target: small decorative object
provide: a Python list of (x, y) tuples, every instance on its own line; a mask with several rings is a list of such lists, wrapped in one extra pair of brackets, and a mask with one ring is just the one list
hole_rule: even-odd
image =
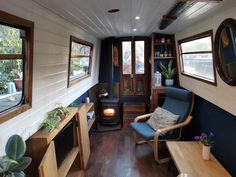
[(162, 76), (160, 72), (157, 71), (154, 75), (155, 81), (155, 86), (162, 86), (162, 77), (160, 76)]
[(161, 52), (157, 51), (155, 53), (155, 57), (159, 57), (160, 53)]
[(168, 55), (167, 48), (165, 46), (164, 57), (168, 57)]
[(85, 101), (84, 99), (85, 103), (89, 103), (90, 102), (90, 98), (89, 97), (85, 97)]
[(168, 64), (168, 68), (166, 68), (161, 62), (160, 64), (161, 72), (164, 76), (166, 78), (165, 83), (166, 86), (173, 86), (174, 84), (173, 76), (176, 74), (176, 68), (172, 68), (173, 61), (171, 59)]
[(100, 98), (108, 96), (108, 94), (107, 90), (103, 89), (101, 89), (100, 91), (99, 89), (98, 97)]
[(159, 40), (156, 39), (155, 42), (155, 44), (159, 44)]
[(25, 157), (24, 155), (26, 151), (26, 145), (22, 138), (18, 135), (12, 135), (8, 140), (5, 149), (6, 155), (0, 158), (0, 176), (5, 177), (24, 177), (26, 176), (24, 172), (23, 172), (30, 164), (32, 160), (30, 157)]
[(163, 49), (161, 45), (160, 53), (160, 57), (163, 57), (164, 56), (163, 51)]
[(162, 43), (160, 44), (164, 44), (165, 43), (165, 39), (166, 38), (162, 37), (160, 42)]
[(169, 43), (170, 45), (170, 38), (169, 38), (166, 40), (168, 45)]
[(171, 46), (169, 49), (168, 56), (171, 57), (172, 57), (172, 55)]
[(195, 140), (198, 142), (201, 142), (202, 146), (202, 158), (205, 160), (210, 160), (210, 153), (211, 155), (210, 150), (212, 146), (213, 148), (214, 141), (212, 139), (214, 135), (212, 134), (214, 133), (210, 133), (208, 136), (206, 133), (203, 133), (199, 136), (195, 136)]
[(47, 113), (47, 117), (43, 123), (41, 124), (41, 128), (42, 127), (44, 132), (50, 132), (57, 128), (58, 128), (60, 121), (68, 115), (70, 111), (65, 107), (64, 108), (61, 104), (57, 104), (56, 108), (51, 111)]

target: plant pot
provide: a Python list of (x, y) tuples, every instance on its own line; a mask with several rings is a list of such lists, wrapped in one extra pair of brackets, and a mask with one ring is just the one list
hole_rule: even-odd
[(202, 158), (205, 160), (210, 160), (211, 152), (210, 153), (211, 147), (209, 146), (202, 145)]
[(173, 86), (174, 84), (174, 80), (172, 79), (166, 79), (165, 81), (165, 85), (168, 86)]
[(22, 90), (22, 82), (23, 84), (22, 79), (14, 79), (14, 80), (16, 87), (17, 90), (20, 91)]

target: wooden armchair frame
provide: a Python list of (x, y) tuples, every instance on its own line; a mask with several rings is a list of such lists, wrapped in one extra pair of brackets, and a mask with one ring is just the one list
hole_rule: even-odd
[[(160, 159), (158, 153), (158, 142), (161, 141), (167, 141), (165, 140), (171, 141), (175, 141), (180, 139), (181, 138), (182, 128), (190, 123), (192, 119), (192, 117), (190, 114), (192, 113), (194, 102), (194, 94), (192, 94), (192, 101), (188, 116), (187, 117), (184, 122), (178, 123), (176, 124), (165, 128), (159, 129), (154, 133), (154, 139), (152, 140), (144, 140), (138, 141), (138, 138), (136, 132), (134, 132), (134, 138), (137, 145), (138, 143), (138, 145), (146, 143), (151, 145), (153, 146), (154, 156), (155, 162), (156, 160), (159, 164), (167, 162), (169, 159), (170, 158), (166, 158)], [(162, 134), (160, 133), (166, 132), (164, 133), (169, 132), (177, 129), (181, 129), (180, 130), (179, 136), (175, 139), (161, 139), (160, 141), (159, 136)], [(134, 120), (134, 122), (137, 122), (141, 121), (146, 120), (153, 114), (151, 113), (143, 115), (139, 116), (137, 116)]]

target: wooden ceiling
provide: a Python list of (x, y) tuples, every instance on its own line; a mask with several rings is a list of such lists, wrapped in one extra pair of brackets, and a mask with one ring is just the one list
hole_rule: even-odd
[[(177, 0), (32, 0), (34, 1), (44, 7), (45, 7), (74, 24), (91, 34), (100, 38), (112, 36), (132, 36), (149, 35), (153, 32), (171, 33), (175, 33), (198, 21), (203, 19), (217, 12), (219, 9), (229, 7), (233, 2), (235, 5), (236, 0), (224, 0), (220, 3), (210, 2), (198, 2), (180, 15), (177, 19), (164, 30), (160, 32), (159, 26), (163, 16), (173, 7)], [(106, 11), (115, 8), (120, 9), (118, 13), (111, 14)], [(135, 20), (135, 16), (140, 16), (140, 20)], [(135, 27), (136, 31), (133, 30)]]

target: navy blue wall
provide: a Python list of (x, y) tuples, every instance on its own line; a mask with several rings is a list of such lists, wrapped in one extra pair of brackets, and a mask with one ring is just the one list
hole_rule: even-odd
[(193, 119), (189, 126), (185, 129), (184, 134), (189, 140), (193, 140), (194, 136), (198, 135), (202, 132), (213, 132), (214, 138), (215, 143), (212, 151), (215, 156), (226, 169), (230, 172), (233, 177), (236, 177), (236, 117), (217, 106), (213, 104), (198, 96), (195, 96), (195, 103), (193, 113)]
[(89, 92), (87, 91), (84, 93), (69, 105), (69, 106), (73, 106), (80, 105), (82, 103), (84, 103), (85, 99), (85, 97), (89, 97)]

